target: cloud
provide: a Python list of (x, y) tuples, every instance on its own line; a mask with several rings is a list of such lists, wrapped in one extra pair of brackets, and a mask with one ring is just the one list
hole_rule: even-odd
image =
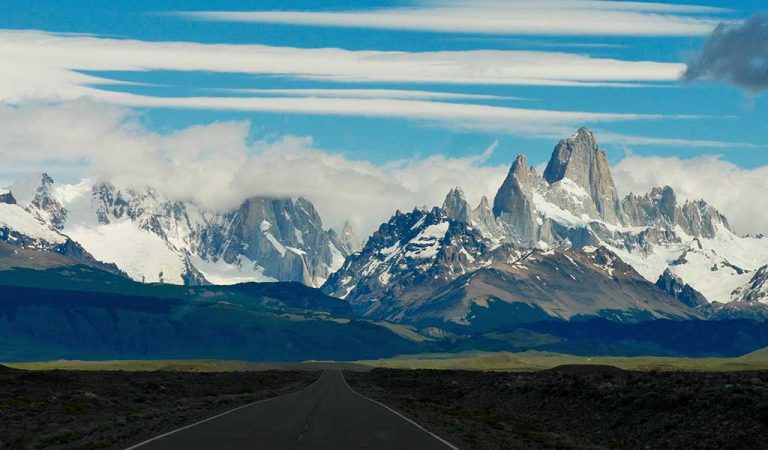
[(725, 215), (736, 232), (757, 234), (768, 233), (768, 215), (763, 213), (768, 210), (768, 197), (766, 193), (766, 180), (768, 180), (768, 165), (749, 169), (742, 168), (715, 156), (704, 156), (687, 159), (672, 157), (647, 157), (631, 155), (612, 168), (615, 181), (620, 191), (625, 194), (630, 192), (641, 193), (648, 192), (652, 187), (668, 185), (674, 188), (679, 198), (693, 200), (704, 199)]
[(366, 117), (402, 118), (433, 123), (457, 130), (477, 130), (543, 137), (557, 137), (571, 132), (573, 128), (586, 124), (629, 121), (679, 119), (697, 119), (701, 116), (617, 113), (603, 113), (517, 108), (490, 105), (382, 98), (269, 97), (153, 97), (114, 92), (104, 92), (98, 97), (111, 103), (134, 107), (249, 111)]
[(615, 144), (677, 147), (716, 148), (760, 148), (760, 145), (743, 142), (730, 142), (710, 140), (672, 138), (661, 138), (622, 134), (603, 131), (598, 132), (602, 142), (609, 142)]
[(418, 90), (386, 89), (357, 89), (353, 88), (343, 89), (238, 89), (219, 89), (222, 91), (241, 94), (252, 94), (268, 96), (287, 96), (341, 98), (366, 98), (370, 99), (381, 98), (395, 99), (448, 100), (530, 100), (525, 98), (493, 95), (471, 94), (442, 92)]
[[(153, 186), (178, 200), (191, 201), (211, 209), (233, 209), (244, 199), (252, 195), (305, 196), (315, 203), (327, 226), (340, 226), (348, 217), (362, 234), (370, 233), (396, 210), (409, 210), (417, 205), (438, 206), (450, 188), (457, 185), (464, 189), (470, 202), (476, 206), (482, 195), (493, 196), (506, 175), (508, 164), (489, 165), (487, 161), (495, 149), (495, 143), (471, 156), (458, 158), (439, 155), (395, 161), (380, 165), (352, 159), (316, 147), (310, 137), (287, 136), (252, 141), (250, 121), (232, 121), (193, 126), (165, 134), (152, 131), (144, 127), (142, 117), (130, 109), (86, 100), (57, 104), (30, 104), (16, 107), (0, 105), (0, 145), (3, 161), (0, 171), (0, 179), (10, 181), (19, 179), (23, 172), (49, 171), (54, 177), (72, 181), (84, 176), (112, 182), (127, 187)], [(646, 192), (653, 186), (668, 184), (674, 187), (682, 198), (705, 198), (727, 215), (738, 232), (768, 232), (768, 218), (753, 212), (768, 210), (768, 196), (763, 195), (768, 168), (743, 169), (714, 157), (688, 159), (629, 156), (614, 167), (614, 177), (622, 192)]]
[(768, 15), (759, 13), (740, 25), (732, 25), (722, 24), (717, 27), (708, 38), (700, 52), (688, 63), (685, 71), (682, 76), (684, 80), (690, 81), (703, 80), (715, 80), (732, 84), (756, 94), (768, 89)]
[(701, 14), (722, 14), (727, 10), (710, 7), (654, 3), (582, 0), (556, 0), (466, 1), (437, 1), (421, 2), (412, 7), (381, 8), (368, 10), (322, 11), (200, 11), (172, 13), (180, 17), (197, 20), (257, 23), (269, 23), (334, 27), (409, 30), (443, 33), (466, 33), (500, 35), (608, 35), (631, 36), (690, 36), (708, 34), (718, 22), (709, 17), (700, 17)]
[(326, 114), (410, 119), (459, 130), (487, 131), (539, 137), (558, 137), (575, 127), (606, 122), (693, 118), (689, 116), (670, 116), (651, 114), (620, 114), (516, 108), (481, 103), (494, 102), (502, 98), (474, 94), (395, 89), (257, 89), (239, 91), (237, 96), (183, 97), (165, 97), (131, 94), (106, 88), (122, 82), (90, 74), (94, 72), (127, 71), (199, 71), (283, 76), (330, 81), (344, 84), (367, 81), (408, 83), (477, 84), (530, 84), (576, 86), (639, 86), (635, 82), (676, 80), (683, 64), (593, 58), (569, 53), (516, 51), (442, 51), (426, 52), (352, 51), (340, 49), (310, 49), (246, 45), (205, 44), (178, 42), (154, 42), (53, 34), (37, 31), (1, 30), (0, 35), (0, 103), (19, 104), (32, 101), (65, 101), (87, 97), (126, 107), (173, 108), (247, 111), (293, 114)]
[(252, 141), (249, 136), (251, 125), (248, 121), (218, 122), (186, 128), (167, 134), (156, 133), (144, 127), (140, 116), (127, 109), (82, 100), (77, 102), (55, 105), (26, 105), (19, 107), (0, 107), (0, 147), (3, 152), (3, 164), (0, 168), (0, 179), (9, 181), (21, 178), (21, 171), (34, 172), (48, 171), (57, 179), (64, 173), (70, 182), (83, 176), (112, 182), (123, 187), (153, 186), (174, 199), (194, 202), (208, 209), (228, 209), (236, 207), (245, 198), (256, 195), (307, 197), (316, 204), (327, 226), (339, 226), (349, 217), (362, 234), (370, 233), (397, 209), (410, 210), (416, 205), (440, 205), (451, 186), (462, 185), (472, 203), (477, 203), (482, 195), (492, 194), (504, 178), (507, 167), (485, 165), (494, 145), (472, 157), (454, 158), (439, 155), (392, 162), (383, 166), (352, 159), (316, 148), (309, 137), (285, 136), (275, 140)]
[(684, 68), (683, 64), (648, 61), (628, 61), (557, 52), (483, 50), (412, 52), (279, 47), (260, 45), (208, 44), (182, 42), (155, 42), (52, 34), (38, 31), (0, 30), (0, 101), (15, 103), (30, 100), (72, 99), (87, 95), (97, 96), (103, 92), (99, 87), (123, 83), (88, 72), (133, 71), (197, 71), (282, 76), (342, 83), (375, 82), (424, 84), (602, 86), (636, 86), (643, 82), (675, 82)]

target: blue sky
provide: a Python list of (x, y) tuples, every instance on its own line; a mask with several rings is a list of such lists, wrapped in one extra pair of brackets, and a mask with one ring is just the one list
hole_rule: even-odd
[[(505, 166), (519, 153), (526, 153), (533, 164), (545, 162), (558, 138), (584, 124), (595, 129), (613, 164), (619, 164), (627, 155), (690, 158), (712, 155), (741, 169), (756, 169), (768, 164), (768, 99), (718, 82), (681, 83), (674, 78), (683, 65), (699, 51), (713, 25), (721, 21), (739, 22), (766, 8), (762, 1), (668, 2), (647, 12), (631, 3), (571, 2), (596, 20), (597, 26), (572, 27), (557, 11), (538, 13), (532, 1), (532, 24), (487, 24), (500, 4), (486, 1), (423, 2), (343, 1), (126, 1), (116, 2), (27, 0), (0, 3), (0, 39), (14, 42), (17, 60), (11, 68), (19, 70), (0, 92), (0, 102), (15, 105), (76, 100), (84, 96), (131, 110), (143, 130), (165, 136), (192, 126), (232, 120), (249, 122), (247, 142), (278, 141), (285, 136), (311, 136), (313, 149), (379, 166), (405, 159), (438, 157), (457, 158), (477, 156), (497, 142), (494, 152), (479, 165)], [(0, 179), (10, 179), (28, 168), (49, 164), (48, 171), (88, 165), (92, 156), (74, 154), (59, 158), (54, 152), (7, 169)], [(282, 68), (249, 67), (250, 61), (268, 56), (245, 53), (237, 66), (238, 46), (278, 52), (285, 48), (307, 50), (285, 58)], [(409, 26), (404, 8), (421, 8), (428, 18), (443, 12), (449, 20), (446, 26), (417, 21)], [(221, 105), (220, 98), (271, 98), (269, 105)], [(25, 45), (30, 47), (31, 72), (41, 66), (40, 80), (22, 70)], [(167, 44), (171, 42), (198, 43), (200, 47), (183, 56)], [(369, 52), (404, 52), (405, 58), (386, 56), (366, 67)], [(435, 72), (427, 64), (417, 68), (426, 52), (451, 52), (446, 65), (444, 53), (434, 55)], [(208, 45), (228, 44), (219, 61), (208, 58)], [(317, 49), (343, 49), (351, 52), (319, 57)], [(345, 17), (346, 12), (373, 14), (374, 26), (363, 16)], [(567, 118), (538, 114), (542, 111), (575, 113)], [(89, 47), (68, 64), (69, 51)], [(260, 13), (255, 16), (216, 16), (220, 13)], [(553, 17), (542, 27), (535, 14)], [(301, 18), (275, 12), (310, 12)], [(486, 51), (487, 59), (478, 69), (478, 55)], [(480, 13), (461, 21), (461, 11)], [(47, 57), (42, 49), (55, 48), (55, 58)], [(424, 98), (396, 91), (423, 91)], [(56, 45), (34, 43), (40, 36)], [(551, 62), (545, 68), (537, 66), (543, 58)], [(341, 90), (366, 91), (351, 96)], [(467, 95), (434, 97), (435, 93)], [(502, 28), (487, 33), (483, 26)], [(64, 178), (78, 174), (61, 170)]]

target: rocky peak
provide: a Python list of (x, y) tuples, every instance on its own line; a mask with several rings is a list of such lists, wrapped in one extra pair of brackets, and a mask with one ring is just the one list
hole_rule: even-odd
[(689, 307), (695, 308), (709, 303), (703, 295), (670, 271), (668, 267), (659, 277), (656, 284), (659, 288), (671, 295)]
[(480, 212), (489, 211), (493, 212), (491, 207), (488, 199), (487, 196), (482, 196), (480, 201), (478, 205), (475, 210), (475, 211)]
[(329, 232), (331, 240), (344, 257), (348, 256), (359, 251), (363, 248), (363, 244), (355, 234), (350, 222), (346, 220), (340, 233), (338, 233), (332, 229)]
[(543, 174), (544, 180), (551, 185), (567, 178), (588, 193), (593, 201), (599, 218), (611, 223), (620, 223), (622, 215), (617, 191), (609, 167), (605, 152), (600, 149), (597, 141), (592, 131), (586, 128), (581, 128), (572, 136), (559, 142), (555, 148)]
[(61, 230), (66, 222), (67, 211), (55, 197), (54, 188), (54, 180), (46, 173), (42, 173), (39, 177), (38, 183), (28, 201), (27, 208), (33, 211), (41, 218), (52, 225), (56, 229)]
[(454, 187), (448, 193), (443, 203), (442, 208), (450, 218), (466, 223), (472, 223), (472, 211), (466, 199), (463, 191), (458, 187)]
[(416, 208), (410, 213), (397, 213), (372, 234), (361, 251), (348, 257), (340, 270), (331, 275), (323, 287), (324, 291), (338, 297), (347, 299), (358, 310), (368, 312), (372, 309), (389, 308), (398, 303), (408, 301), (412, 289), (419, 290), (423, 287), (439, 281), (452, 280), (471, 269), (477, 258), (487, 251), (487, 241), (478, 230), (466, 223), (449, 218), (444, 209), (435, 207), (430, 210)]
[(622, 200), (622, 209), (626, 216), (625, 220), (629, 225), (640, 226), (656, 225), (660, 224), (667, 225), (671, 225), (676, 223), (680, 212), (677, 204), (676, 195), (673, 189), (668, 186), (653, 188), (650, 193), (640, 196), (631, 193)]
[(678, 225), (686, 233), (692, 236), (710, 238), (715, 236), (719, 227), (730, 229), (726, 218), (713, 207), (703, 200), (687, 201), (680, 207), (674, 189), (668, 186), (653, 188), (650, 193), (643, 196), (630, 194), (622, 200), (622, 209), (625, 215), (625, 221), (628, 225), (639, 226), (663, 226), (670, 229)]
[(519, 155), (512, 164), (506, 178), (497, 192), (493, 203), (493, 214), (503, 222), (508, 229), (507, 233), (517, 241), (523, 243), (531, 242), (535, 233), (534, 226), (534, 210), (532, 200), (533, 190), (537, 184), (538, 176), (533, 168), (528, 166), (527, 160), (524, 155)]
[(360, 240), (355, 233), (349, 220), (346, 220), (344, 224), (341, 234), (341, 239), (348, 247), (352, 253), (357, 252), (361, 250), (364, 244)]
[(703, 200), (698, 200), (694, 201), (686, 201), (681, 208), (680, 226), (691, 235), (711, 238), (715, 236), (719, 227), (731, 230), (726, 218), (712, 206)]
[(5, 189), (0, 189), (0, 203), (11, 204), (17, 204), (16, 200), (13, 195), (9, 190)]
[(737, 300), (745, 302), (753, 302), (768, 303), (768, 264), (757, 269), (747, 285), (734, 291), (734, 296)]

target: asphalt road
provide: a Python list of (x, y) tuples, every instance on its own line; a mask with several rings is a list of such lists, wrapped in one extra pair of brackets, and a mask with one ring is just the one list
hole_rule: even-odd
[(255, 403), (193, 425), (166, 434), (130, 448), (149, 450), (227, 449), (231, 450), (250, 449), (332, 449), (336, 450), (383, 449), (446, 450), (454, 447), (404, 417), (382, 405), (351, 390), (340, 371), (323, 372), (316, 382), (301, 391)]

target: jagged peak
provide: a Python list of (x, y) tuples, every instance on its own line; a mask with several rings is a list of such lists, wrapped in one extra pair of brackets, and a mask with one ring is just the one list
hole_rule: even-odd
[(527, 161), (527, 157), (523, 154), (518, 154), (511, 166), (509, 172), (509, 176), (515, 175), (518, 179), (522, 176), (526, 176), (531, 169), (530, 169)]
[(54, 184), (54, 180), (48, 173), (44, 172), (40, 175), (41, 186), (42, 185), (50, 185)]
[(488, 196), (482, 196), (478, 205), (475, 210), (489, 210), (491, 209), (490, 202), (487, 197)]
[(574, 173), (573, 160), (589, 165), (586, 167), (577, 167), (582, 171), (588, 171), (591, 165), (598, 164), (603, 164), (607, 167), (607, 160), (605, 152), (601, 151), (593, 132), (586, 127), (582, 127), (573, 135), (568, 138), (560, 140), (555, 147), (543, 174), (544, 178), (550, 185), (566, 177), (570, 178), (577, 182), (584, 182), (582, 174)]
[(453, 187), (447, 195), (443, 203), (442, 208), (449, 218), (467, 223), (472, 223), (472, 212), (463, 192), (460, 187)]
[(459, 186), (454, 186), (456, 187), (451, 188), (446, 197), (444, 201), (443, 206), (445, 207), (446, 203), (448, 203), (453, 200), (457, 200), (461, 201), (466, 202), (466, 198), (464, 192)]
[(543, 174), (544, 179), (550, 186), (566, 178), (585, 190), (591, 197), (596, 211), (600, 218), (610, 223), (621, 223), (622, 217), (621, 206), (605, 152), (601, 150), (592, 131), (586, 128), (580, 128), (576, 134), (566, 139), (561, 140), (555, 147)]
[(593, 131), (587, 127), (582, 127), (577, 130), (578, 131), (571, 136), (567, 139), (572, 141), (582, 139), (592, 141), (597, 145), (596, 137)]

